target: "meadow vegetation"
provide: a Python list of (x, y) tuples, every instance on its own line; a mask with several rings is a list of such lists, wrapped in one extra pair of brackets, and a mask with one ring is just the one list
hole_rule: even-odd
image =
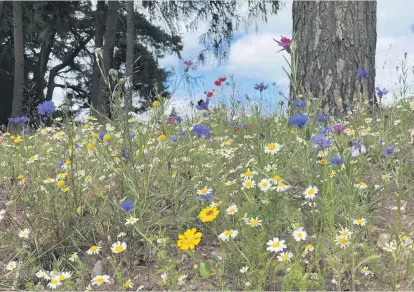
[[(146, 120), (139, 120), (124, 112), (118, 88), (122, 88), (124, 79), (112, 94), (113, 119), (100, 124), (92, 115), (85, 123), (72, 121), (67, 106), (61, 106), (62, 117), (56, 117), (54, 105), (44, 104), (39, 110), (38, 126), (30, 128), (24, 117), (12, 120), (18, 129), (16, 133), (3, 131), (0, 137), (0, 287), (35, 290), (150, 290), (369, 290), (412, 289), (414, 245), (413, 240), (413, 143), (411, 130), (414, 120), (414, 102), (402, 97), (389, 104), (374, 108), (366, 100), (359, 100), (343, 117), (325, 116), (319, 111), (320, 100), (307, 98), (306, 93), (286, 111), (276, 100), (274, 104), (281, 109), (269, 115), (261, 114), (262, 109), (252, 101), (239, 103), (221, 89), (229, 80), (222, 76), (213, 85), (217, 90), (207, 92), (205, 100), (196, 105), (197, 114), (190, 117), (165, 114), (168, 101), (160, 97), (154, 102)], [(257, 84), (257, 90), (266, 90), (265, 84)]]

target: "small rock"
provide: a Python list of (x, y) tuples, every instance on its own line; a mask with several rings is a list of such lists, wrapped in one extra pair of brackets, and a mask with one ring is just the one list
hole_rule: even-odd
[(384, 248), (386, 243), (389, 241), (389, 237), (391, 237), (387, 234), (380, 234), (377, 242), (377, 246), (382, 249), (383, 248)]
[[(406, 210), (407, 205), (407, 201), (401, 200), (400, 211), (405, 212)], [(392, 207), (389, 207), (387, 208), (394, 211), (397, 210), (397, 206), (390, 206)]]
[(92, 269), (91, 274), (92, 279), (98, 275), (108, 274), (107, 273), (106, 271), (108, 271), (109, 265), (108, 261), (105, 259), (101, 259), (97, 261)]

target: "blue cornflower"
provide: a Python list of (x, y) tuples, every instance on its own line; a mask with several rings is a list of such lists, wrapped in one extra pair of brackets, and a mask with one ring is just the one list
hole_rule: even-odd
[(290, 117), (289, 122), (292, 126), (298, 126), (296, 127), (302, 128), (306, 125), (308, 118), (306, 115), (298, 113), (295, 114)]
[(255, 85), (254, 88), (254, 89), (259, 91), (260, 92), (264, 91), (264, 90), (268, 89), (268, 85), (265, 85), (264, 82), (262, 82), (260, 83)]
[(56, 164), (59, 168), (63, 166), (64, 162), (62, 161), (58, 161)]
[(46, 101), (38, 105), (38, 111), (41, 115), (45, 115), (46, 114), (55, 112), (56, 108), (54, 103), (51, 101)]
[(98, 138), (99, 140), (103, 140), (103, 138), (106, 133), (104, 131), (100, 131), (98, 134)]
[(395, 153), (395, 146), (390, 146), (388, 147), (384, 145), (383, 148), (383, 153), (385, 157), (392, 157)]
[(211, 134), (211, 132), (207, 125), (200, 124), (199, 125), (195, 125), (192, 130), (194, 134), (198, 135), (200, 137), (205, 138), (210, 136)]
[(178, 141), (178, 137), (175, 135), (171, 135), (170, 138), (172, 142), (172, 143), (176, 144)]
[(26, 116), (20, 116), (22, 117), (9, 118), (9, 121), (12, 122), (19, 124), (24, 124), (28, 122), (29, 120), (30, 119)]
[(233, 122), (229, 122), (228, 125), (232, 127), (236, 127), (238, 125), (236, 123), (232, 121)]
[(142, 85), (146, 88), (150, 85), (147, 84)]
[(228, 86), (231, 84), (228, 80), (225, 84)]
[(327, 121), (329, 117), (321, 114), (319, 115), (318, 116), (316, 120), (319, 124), (320, 123)]
[(294, 108), (295, 107), (299, 109), (305, 108), (307, 104), (305, 99), (299, 99), (301, 100), (297, 100), (293, 101)]
[(180, 136), (186, 136), (186, 132), (183, 130), (182, 129), (179, 133)]
[(26, 127), (24, 128), (23, 128), (21, 132), (23, 135), (31, 132), (30, 128)]
[(310, 142), (316, 144), (316, 150), (323, 150), (331, 145), (332, 141), (332, 139), (325, 139), (324, 135), (320, 134), (316, 134), (318, 135), (315, 135), (310, 138)]
[(331, 157), (329, 160), (331, 164), (334, 164), (341, 165), (345, 162), (340, 158), (342, 157), (337, 156), (339, 157)]
[(368, 76), (369, 75), (367, 70), (359, 68), (356, 72), (358, 77), (363, 78), (367, 78)]
[(249, 127), (248, 126), (247, 124), (243, 124), (241, 127), (245, 129)]
[(136, 135), (134, 132), (131, 132), (129, 135), (132, 140)]
[(120, 205), (123, 210), (127, 212), (129, 212), (134, 208), (134, 204), (132, 200), (128, 199), (127, 199), (123, 201), (122, 201)]
[(329, 127), (325, 127), (321, 129), (319, 133), (320, 134), (325, 136), (330, 132), (330, 128)]
[(174, 116), (172, 117), (174, 121), (178, 122), (176, 123), (181, 123), (182, 122), (182, 118), (181, 117), (177, 115), (178, 116)]
[(209, 100), (203, 101), (205, 100), (201, 100), (199, 101), (198, 102), (198, 103), (196, 107), (196, 109), (200, 111), (204, 110), (208, 110)]
[(211, 191), (206, 194), (204, 194), (200, 195), (201, 200), (205, 201), (208, 200), (212, 199), (213, 195), (213, 192)]
[(377, 95), (380, 99), (388, 93), (388, 90), (384, 88), (382, 90), (378, 87), (377, 86), (376, 91)]

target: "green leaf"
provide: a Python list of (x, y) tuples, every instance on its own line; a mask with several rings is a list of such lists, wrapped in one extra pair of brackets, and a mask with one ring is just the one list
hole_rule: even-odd
[(211, 267), (210, 262), (202, 262), (200, 265), (200, 274), (203, 278), (208, 279), (210, 277), (211, 273)]
[(372, 260), (373, 260), (377, 259), (381, 257), (381, 255), (379, 255), (375, 254), (375, 255), (368, 256), (368, 257), (362, 260), (358, 263), (354, 269), (354, 274), (358, 268), (362, 265)]

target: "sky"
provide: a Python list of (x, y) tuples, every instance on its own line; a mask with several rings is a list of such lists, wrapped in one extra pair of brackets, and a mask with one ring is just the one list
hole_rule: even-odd
[[(245, 94), (254, 95), (257, 99), (259, 94), (252, 89), (256, 83), (265, 82), (272, 90), (263, 94), (262, 98), (274, 105), (276, 104), (275, 98), (280, 98), (279, 90), (287, 92), (288, 78), (282, 67), (288, 67), (284, 57), (290, 58), (285, 52), (278, 52), (280, 48), (273, 39), (278, 39), (282, 36), (290, 37), (292, 33), (292, 1), (283, 1), (284, 6), (277, 15), (269, 17), (268, 22), (259, 24), (257, 32), (253, 27), (246, 31), (242, 28), (232, 42), (229, 59), (219, 65), (213, 60), (205, 65), (200, 65), (196, 72), (189, 72), (193, 76), (202, 77), (204, 86), (194, 88), (194, 92), (190, 92), (183, 86), (178, 87), (172, 103), (186, 107), (190, 100), (196, 101), (203, 97), (203, 93), (214, 88), (213, 82), (219, 77), (225, 76), (229, 78), (232, 74), (241, 96)], [(413, 16), (414, 0), (377, 0), (377, 40), (376, 63), (376, 85), (382, 88), (386, 88), (391, 92), (399, 92), (398, 75), (396, 68), (400, 63), (407, 52), (408, 67), (413, 68), (414, 62), (414, 20)], [(182, 32), (184, 48), (182, 55), (184, 59), (196, 59), (198, 52), (204, 48), (199, 45), (198, 37), (206, 30), (206, 24), (201, 24), (199, 30), (193, 33)], [(180, 66), (178, 57), (174, 55), (169, 55), (159, 61), (160, 65), (167, 68)], [(411, 70), (408, 75), (408, 83), (412, 84), (414, 80)], [(278, 87), (270, 86), (275, 81)]]

